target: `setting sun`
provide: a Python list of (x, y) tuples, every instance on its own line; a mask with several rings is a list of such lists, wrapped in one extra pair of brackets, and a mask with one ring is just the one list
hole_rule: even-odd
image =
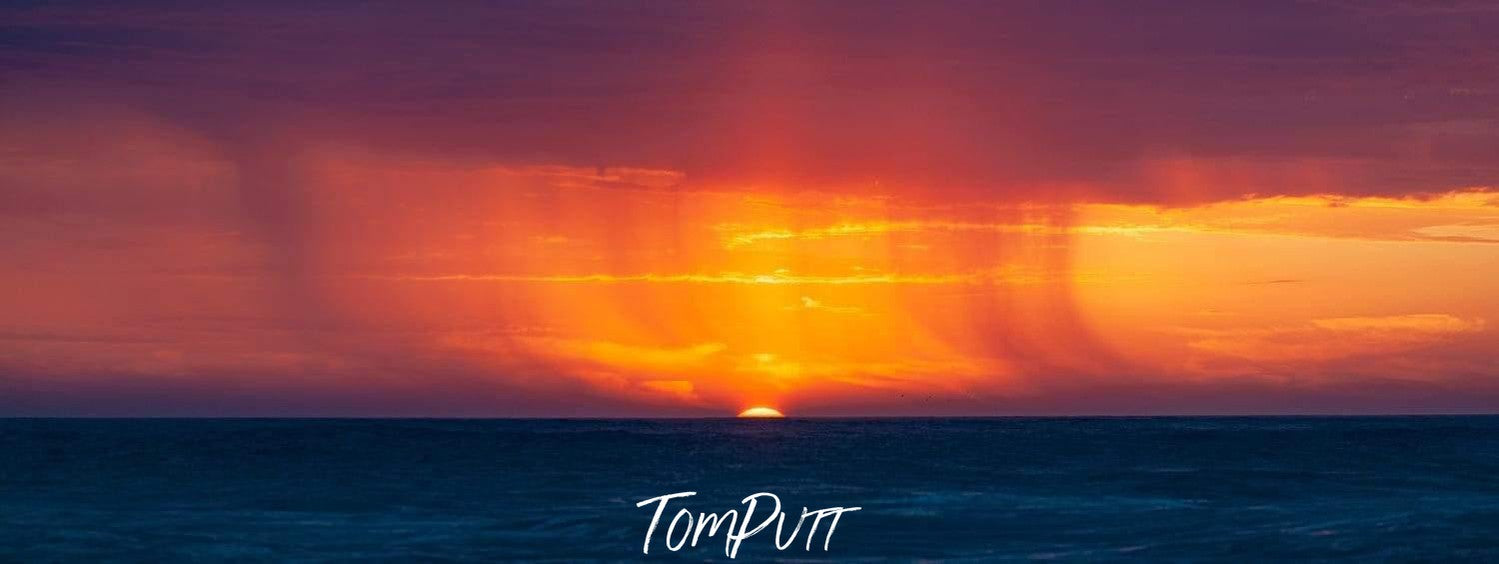
[(770, 407), (756, 406), (758, 407), (752, 407), (743, 411), (738, 414), (738, 418), (785, 418), (784, 414), (778, 410)]

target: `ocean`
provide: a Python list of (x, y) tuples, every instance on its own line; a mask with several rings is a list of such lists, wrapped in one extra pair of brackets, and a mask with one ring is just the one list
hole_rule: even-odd
[(801, 541), (777, 551), (772, 528), (743, 541), (736, 560), (996, 561), (1037, 559), (1178, 561), (1357, 560), (1499, 560), (1499, 417), (1037, 418), (705, 420), (307, 420), (282, 419), (0, 420), (0, 561), (473, 562), (509, 561), (726, 560), (724, 532), (672, 553), (657, 530), (648, 556), (641, 549), (653, 512), (637, 501), (688, 490), (698, 495), (670, 500), (662, 529), (679, 506), (698, 512), (743, 511), (742, 498), (762, 491), (776, 494), (791, 514), (788, 531), (804, 507), (861, 507), (842, 516), (825, 552), (821, 532), (808, 552)]

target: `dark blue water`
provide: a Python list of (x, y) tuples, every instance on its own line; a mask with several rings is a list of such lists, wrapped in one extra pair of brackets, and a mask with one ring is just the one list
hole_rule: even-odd
[[(804, 552), (802, 540), (783, 553), (772, 548), (773, 528), (745, 541), (737, 559), (944, 559), (978, 561), (1034, 558), (1261, 561), (1267, 559), (1499, 559), (1499, 417), (1399, 418), (1260, 418), (571, 421), (451, 420), (0, 420), (0, 560), (390, 561), (611, 560), (638, 558), (651, 511), (633, 505), (641, 499), (684, 490), (701, 492), (683, 505), (696, 511), (742, 510), (740, 498), (762, 490), (778, 494), (795, 516), (801, 507), (861, 506), (841, 519), (828, 551)], [(722, 533), (674, 555), (655, 538), (651, 559), (723, 559)]]

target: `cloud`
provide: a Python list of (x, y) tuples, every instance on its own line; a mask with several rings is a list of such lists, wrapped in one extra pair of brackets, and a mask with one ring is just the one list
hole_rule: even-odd
[(1417, 228), (1412, 231), (1415, 235), (1436, 240), (1442, 240), (1464, 242), (1494, 242), (1499, 243), (1499, 224), (1479, 224), (1477, 225), (1436, 225)]
[(359, 146), (382, 154), (538, 166), (679, 171), (680, 177), (653, 177), (644, 184), (702, 189), (733, 185), (785, 190), (879, 191), (938, 200), (1072, 200), (1177, 204), (1282, 194), (1401, 195), (1496, 184), (1494, 112), (1499, 80), (1491, 73), (1499, 47), (1486, 31), (1499, 15), (1486, 10), (1412, 10), (1402, 2), (1177, 6), (1085, 4), (1061, 10), (1045, 4), (935, 5), (931, 3), (691, 5), (644, 11), (628, 3), (577, 11), (558, 5), (461, 5), (438, 13), (398, 4), (361, 5), (358, 19), (334, 10), (278, 1), (240, 7), (163, 6), (158, 10), (126, 9), (104, 2), (5, 7), (9, 35), (0, 64), (8, 83), (6, 105), (18, 113), (61, 116), (105, 105), (91, 92), (109, 92), (109, 105), (151, 114), (220, 144), (253, 188), (242, 195), (253, 216), (291, 228), (299, 219), (296, 192), (277, 188), (297, 174), (288, 165), (312, 145)]
[(681, 347), (642, 346), (614, 342), (548, 338), (527, 338), (522, 341), (532, 349), (546, 355), (551, 355), (572, 360), (579, 360), (637, 373), (649, 374), (674, 373), (701, 367), (714, 356), (725, 350), (726, 346), (721, 343), (704, 343)]
[(905, 275), (889, 274), (859, 274), (839, 276), (798, 275), (783, 271), (757, 274), (731, 272), (710, 274), (618, 274), (533, 275), (476, 274), (418, 275), (372, 275), (365, 278), (415, 282), (505, 282), (567, 284), (617, 284), (640, 283), (682, 284), (779, 285), (870, 285), (901, 284), (922, 285), (976, 283), (984, 279), (983, 275), (971, 274)]
[(1175, 207), (1097, 204), (1079, 206), (1079, 219), (1069, 229), (1080, 234), (1146, 236), (1154, 234), (1189, 233), (1228, 235), (1275, 235), (1398, 242), (1453, 243), (1494, 243), (1493, 222), (1499, 221), (1499, 193), (1486, 188), (1396, 198), (1382, 197), (1351, 197), (1326, 194), (1292, 197), (1249, 198), (1194, 206)]
[[(848, 306), (830, 305), (808, 296), (801, 296), (799, 299), (800, 304), (799, 308), (803, 310), (818, 311), (836, 314), (858, 315), (867, 313), (861, 308), (854, 306)], [(798, 306), (788, 306), (788, 309), (797, 310)]]
[(1214, 330), (1181, 330), (1190, 337), (1189, 346), (1200, 351), (1258, 362), (1327, 361), (1357, 356), (1397, 354), (1436, 344), (1460, 335), (1482, 331), (1486, 325), (1483, 319), (1466, 319), (1446, 314), (1406, 314), (1408, 315), (1314, 319), (1304, 326), (1252, 329)]

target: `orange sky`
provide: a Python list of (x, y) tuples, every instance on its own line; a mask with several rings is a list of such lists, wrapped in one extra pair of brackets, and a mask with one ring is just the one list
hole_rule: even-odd
[[(758, 404), (794, 414), (1268, 413), (1490, 411), (1499, 408), (1499, 292), (1499, 193), (1496, 189), (1495, 76), (1472, 73), (1496, 52), (1450, 14), (1367, 11), (1366, 21), (1402, 22), (1375, 41), (1347, 35), (1335, 13), (1299, 29), (1269, 18), (1245, 24), (1308, 37), (1300, 51), (1202, 32), (1241, 16), (1205, 10), (1186, 28), (1146, 13), (1138, 28), (1100, 28), (1108, 10), (1067, 19), (1030, 8), (983, 16), (1015, 25), (1012, 42), (997, 41), (946, 7), (914, 14), (929, 26), (881, 44), (904, 12), (810, 5), (795, 14), (701, 8), (660, 21), (472, 7), (500, 29), (420, 17), (375, 42), (375, 23), (405, 22), (401, 8), (373, 9), (369, 21), (334, 19), (326, 46), (292, 23), (310, 16), (289, 5), (234, 15), (167, 11), (153, 19), (108, 8), (19, 10), (14, 20), (36, 32), (8, 49), (0, 139), (0, 414), (224, 414), (578, 416), (729, 415)], [(1110, 31), (1059, 45), (1022, 23)], [(253, 21), (287, 24), (281, 36), (249, 34)], [(553, 32), (528, 31), (531, 20), (556, 22)], [(135, 32), (108, 35), (118, 17)], [(530, 73), (493, 74), (513, 63)]]
[[(1313, 393), (1355, 385), (1483, 388), (1499, 345), (1485, 320), (1499, 319), (1499, 302), (1490, 282), (1499, 272), (1499, 196), (1479, 189), (1417, 198), (1269, 197), (1172, 207), (1139, 204), (909, 201), (900, 197), (718, 186), (684, 191), (680, 172), (650, 169), (587, 169), (563, 166), (445, 165), (336, 150), (309, 153), (297, 172), (310, 200), (297, 272), (272, 277), (253, 266), (278, 257), (234, 222), (233, 171), (207, 154), (197, 160), (179, 138), (144, 139), (122, 154), (104, 156), (153, 181), (156, 197), (191, 204), (130, 226), (19, 220), (9, 226), (30, 236), (13, 239), (6, 308), (11, 313), (6, 361), (40, 378), (110, 389), (121, 381), (150, 386), (268, 388), (270, 396), (345, 393), (404, 411), (401, 394), (432, 386), (476, 397), (462, 409), (481, 410), (487, 394), (500, 406), (511, 393), (600, 398), (646, 413), (729, 412), (755, 403), (808, 412), (975, 412), (990, 404), (1028, 413), (1027, 398), (1039, 398), (1044, 408), (1107, 412), (1116, 407), (1088, 390), (1247, 387), (1251, 406), (1268, 390)], [(40, 166), (19, 172), (83, 187), (119, 172)], [(122, 229), (140, 245), (109, 244)], [(1164, 409), (1193, 411), (1167, 398)]]

